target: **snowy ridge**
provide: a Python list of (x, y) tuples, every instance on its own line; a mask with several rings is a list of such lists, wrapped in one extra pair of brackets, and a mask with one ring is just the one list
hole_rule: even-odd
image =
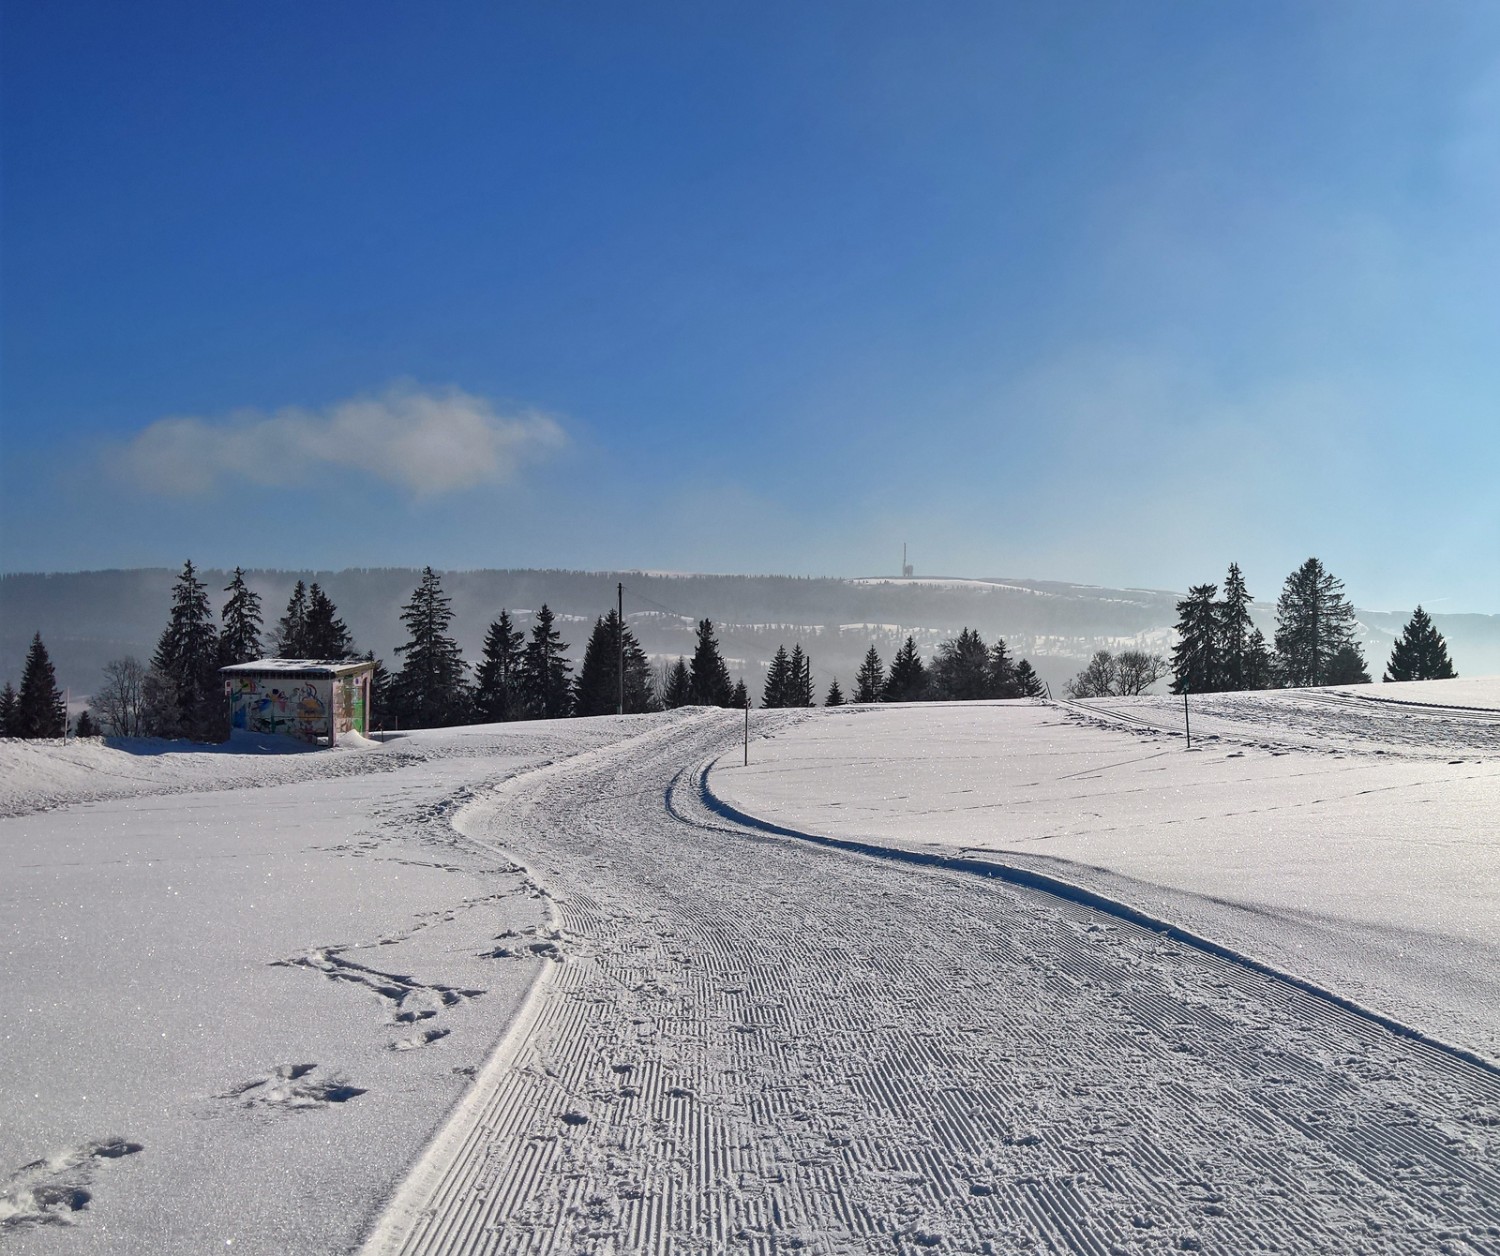
[(900, 846), (833, 837), (794, 829), (752, 816), (715, 795), (708, 780), (717, 760), (702, 764), (691, 779), (692, 787), (707, 809), (744, 827), (878, 858), (978, 875), (1050, 894), (1148, 930), (1282, 982), (1393, 1033), (1445, 1053), (1500, 1077), (1500, 1063), (1459, 1045), (1448, 1043), (1332, 990), (1173, 923), (1058, 877), (991, 858), (983, 859), (908, 849)]

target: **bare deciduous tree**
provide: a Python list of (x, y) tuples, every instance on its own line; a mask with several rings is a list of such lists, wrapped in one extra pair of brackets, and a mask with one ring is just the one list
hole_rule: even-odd
[(1116, 656), (1115, 695), (1120, 696), (1133, 696), (1141, 693), (1168, 673), (1167, 660), (1161, 655), (1135, 650), (1127, 650)]
[(1093, 656), (1088, 665), (1066, 684), (1065, 691), (1070, 698), (1081, 698), (1137, 695), (1168, 673), (1168, 664), (1163, 656), (1136, 650), (1127, 650), (1116, 656), (1105, 650), (1098, 650)]
[(1113, 656), (1108, 650), (1100, 650), (1095, 652), (1088, 665), (1065, 684), (1065, 693), (1072, 699), (1113, 696), (1117, 666)]
[(144, 735), (146, 706), (145, 683), (148, 671), (145, 665), (134, 657), (128, 656), (110, 662), (104, 666), (105, 683), (92, 697), (92, 706), (104, 731), (112, 735), (133, 737)]

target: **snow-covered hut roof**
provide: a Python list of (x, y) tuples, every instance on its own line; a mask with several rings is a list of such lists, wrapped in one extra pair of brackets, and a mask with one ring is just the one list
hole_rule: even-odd
[(356, 659), (341, 659), (331, 660), (309, 659), (267, 658), (223, 667), (219, 670), (222, 675), (271, 675), (291, 677), (325, 677), (345, 675), (374, 667), (370, 660)]

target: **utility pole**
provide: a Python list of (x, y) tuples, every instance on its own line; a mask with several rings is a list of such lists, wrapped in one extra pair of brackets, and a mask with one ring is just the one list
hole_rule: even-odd
[(623, 583), (619, 582), (617, 586), (618, 644), (618, 682), (617, 715), (624, 715), (624, 633), (625, 629), (623, 617)]

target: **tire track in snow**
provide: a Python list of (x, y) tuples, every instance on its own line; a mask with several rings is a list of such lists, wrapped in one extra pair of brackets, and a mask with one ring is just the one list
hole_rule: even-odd
[(528, 856), (535, 877), (552, 892), (569, 955), (539, 988), (505, 1052), (414, 1176), (366, 1250), (383, 1253), (912, 1251), (1113, 1253), (1218, 1250), (1500, 1253), (1500, 1084), (1494, 1076), (1262, 974), (1073, 903), (960, 872), (898, 865), (726, 824), (683, 790), (665, 802), (681, 767), (723, 750), (739, 732), (733, 716), (708, 718), (514, 782), (493, 813), (470, 813), (468, 831)]

